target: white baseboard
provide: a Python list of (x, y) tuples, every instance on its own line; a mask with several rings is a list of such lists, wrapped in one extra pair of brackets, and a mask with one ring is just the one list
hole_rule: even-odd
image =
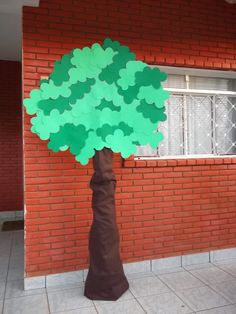
[[(157, 272), (172, 268), (179, 268), (192, 265), (199, 264), (203, 264), (212, 262), (216, 262), (224, 260), (232, 259), (236, 259), (236, 248), (231, 248), (227, 249), (217, 250), (206, 252), (204, 252), (179, 256), (151, 260), (139, 261), (141, 262), (125, 263), (124, 266), (124, 271), (126, 275), (137, 273), (150, 272)], [(82, 270), (48, 275), (44, 276), (26, 277), (24, 279), (24, 290), (43, 288), (47, 288), (55, 286), (62, 285), (81, 283), (85, 281), (87, 275), (88, 269)]]
[(24, 219), (24, 210), (20, 210), (18, 211), (0, 211), (0, 220), (4, 220), (9, 219), (11, 220), (16, 219)]

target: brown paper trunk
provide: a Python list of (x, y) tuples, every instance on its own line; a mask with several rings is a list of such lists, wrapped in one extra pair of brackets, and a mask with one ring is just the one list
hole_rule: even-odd
[(124, 273), (119, 251), (119, 235), (116, 221), (115, 204), (114, 197), (115, 193), (116, 181), (112, 165), (112, 151), (105, 147), (102, 151), (97, 151), (93, 159), (94, 173), (90, 182), (90, 186), (93, 191), (92, 203), (93, 213), (93, 222), (91, 227), (89, 241), (90, 263), (89, 270), (85, 285), (85, 290), (84, 294), (89, 298), (95, 300), (116, 300), (130, 287)]

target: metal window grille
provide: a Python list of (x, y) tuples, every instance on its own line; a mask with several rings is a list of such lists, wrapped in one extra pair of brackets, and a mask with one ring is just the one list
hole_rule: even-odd
[(164, 88), (170, 91), (171, 95), (166, 104), (167, 121), (160, 123), (158, 129), (164, 134), (164, 139), (157, 149), (153, 149), (149, 146), (140, 146), (136, 155), (140, 157), (196, 156), (203, 155), (236, 155), (236, 79), (230, 79), (223, 77), (215, 77), (197, 76), (178, 74), (170, 74), (167, 81), (164, 84)]
[(137, 156), (147, 157), (154, 156), (158, 157), (175, 156), (210, 155), (232, 155), (236, 154), (236, 93), (225, 90), (221, 91), (185, 89), (165, 88), (171, 91), (171, 95), (166, 104), (167, 121), (160, 123), (158, 129), (164, 134), (164, 139), (156, 150), (148, 146), (139, 146)]

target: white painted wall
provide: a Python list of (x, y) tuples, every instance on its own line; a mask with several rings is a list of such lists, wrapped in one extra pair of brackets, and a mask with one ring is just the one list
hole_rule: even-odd
[(21, 61), (21, 49), (22, 27), (22, 6), (26, 5), (27, 6), (39, 6), (39, 0), (0, 0), (0, 60), (6, 60)]

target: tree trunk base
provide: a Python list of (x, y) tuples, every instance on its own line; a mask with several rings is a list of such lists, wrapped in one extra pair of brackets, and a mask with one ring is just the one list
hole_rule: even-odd
[(125, 276), (121, 274), (113, 275), (102, 276), (96, 275), (91, 272), (90, 272), (86, 280), (86, 284), (84, 294), (87, 297), (92, 300), (101, 300), (114, 301), (118, 299), (126, 290), (128, 290), (129, 286), (128, 282)]
[(115, 192), (116, 180), (112, 168), (112, 151), (105, 147), (102, 151), (97, 151), (93, 159), (93, 164), (95, 172), (91, 180), (90, 185), (93, 191), (92, 203), (93, 213), (93, 221), (90, 232), (89, 241), (90, 263), (88, 275), (85, 284), (85, 288), (84, 295), (90, 299), (95, 300), (106, 300), (111, 301), (116, 300), (130, 287), (124, 273), (119, 251), (119, 235), (116, 221), (114, 196)]

